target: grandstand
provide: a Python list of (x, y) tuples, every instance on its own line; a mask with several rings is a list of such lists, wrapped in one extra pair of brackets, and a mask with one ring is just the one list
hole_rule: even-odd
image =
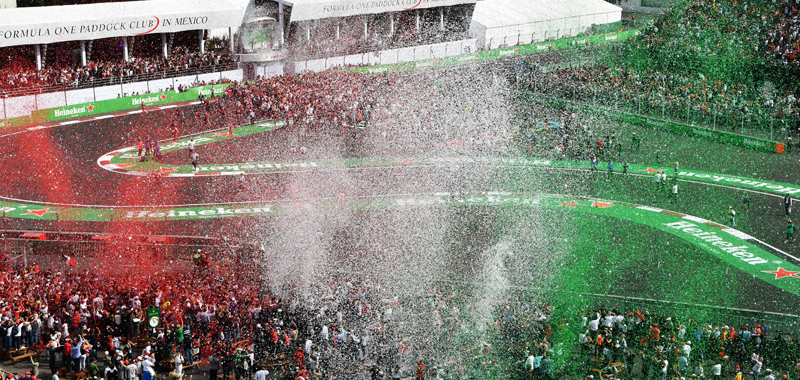
[[(4, 51), (1, 91), (4, 99), (2, 118), (6, 119), (28, 115), (34, 110), (109, 99), (136, 93), (156, 92), (224, 78), (235, 80), (242, 77), (237, 65), (230, 59), (233, 52), (233, 29), (241, 25), (249, 2), (238, 0), (211, 1), (169, 0), (87, 4), (44, 7), (29, 7), (1, 10), (0, 15), (4, 21), (0, 27), (0, 50)], [(207, 51), (205, 47), (208, 31), (222, 28), (228, 31), (228, 45)]]
[[(468, 37), (468, 27), (476, 0), (421, 1), (415, 4), (404, 2), (373, 2), (367, 7), (356, 1), (333, 1), (283, 0), (264, 4), (256, 7), (255, 15), (275, 19), (275, 26), (269, 28), (282, 45), (285, 51), (282, 55), (287, 60), (281, 68), (274, 62), (258, 62), (255, 57), (247, 57), (245, 72), (268, 76), (284, 72), (320, 71), (336, 67), (389, 64), (452, 56), (475, 50), (474, 40)], [(273, 53), (271, 60), (282, 56)]]

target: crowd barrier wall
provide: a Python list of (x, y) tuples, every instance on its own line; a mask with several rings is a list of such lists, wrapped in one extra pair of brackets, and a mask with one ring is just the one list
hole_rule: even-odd
[[(583, 45), (594, 45), (629, 39), (639, 34), (639, 30), (630, 30), (590, 36), (570, 38), (554, 41), (550, 41), (483, 51), (477, 51), (477, 40), (473, 39), (433, 45), (428, 45), (411, 48), (381, 51), (379, 60), (366, 60), (370, 66), (351, 68), (345, 70), (368, 73), (381, 73), (410, 71), (422, 68), (430, 68), (450, 66), (470, 62), (477, 62), (530, 54), (544, 51), (565, 49)], [(445, 56), (438, 56), (443, 46)], [(326, 68), (334, 68), (329, 63)]]
[(147, 93), (149, 90), (148, 84), (145, 82), (138, 82), (122, 85), (119, 86), (121, 91), (120, 96), (121, 98), (127, 94), (142, 93)]
[[(35, 110), (28, 116), (2, 120), (0, 126), (6, 127), (56, 121), (140, 108), (143, 102), (146, 106), (192, 101), (198, 99), (201, 92), (206, 96), (221, 95), (229, 83), (191, 88), (184, 92), (168, 91), (103, 100), (69, 104), (64, 106)], [(57, 102), (54, 95), (59, 94), (67, 99), (86, 99), (91, 94), (84, 92), (87, 90), (76, 90), (73, 94), (65, 93), (54, 93), (48, 94), (49, 102)], [(102, 88), (88, 89), (90, 93), (109, 94), (113, 90), (118, 90), (118, 86), (111, 86)], [(26, 101), (35, 102), (36, 95), (21, 97)], [(21, 106), (19, 110), (11, 109), (11, 113), (29, 109)], [(11, 105), (24, 105), (21, 99)], [(68, 103), (63, 98), (60, 103)]]
[(328, 69), (335, 67), (339, 67), (344, 65), (344, 57), (333, 57), (327, 59), (325, 68)]
[(345, 65), (363, 65), (364, 59), (364, 55), (362, 54), (357, 54), (355, 55), (349, 55), (344, 57), (344, 61)]
[(394, 64), (398, 63), (398, 59), (399, 51), (395, 50), (392, 50), (388, 51), (382, 51), (380, 54), (380, 60), (381, 64), (385, 65), (386, 64)]
[(21, 96), (16, 98), (6, 99), (5, 104), (5, 111), (7, 115), (11, 118), (24, 116), (30, 114), (30, 110), (36, 108), (36, 95), (28, 95), (26, 96)]
[(338, 68), (344, 66), (357, 66), (368, 65), (372, 67), (382, 65), (390, 65), (435, 59), (439, 59), (477, 51), (476, 39), (459, 41), (380, 51), (318, 59), (299, 61), (295, 61), (295, 70), (298, 74), (304, 71), (318, 72)]
[(39, 109), (62, 107), (66, 105), (66, 99), (63, 93), (47, 93), (43, 94), (36, 94), (36, 107)]
[(0, 127), (5, 127), (51, 121), (38, 119), (43, 113), (41, 111), (73, 106), (78, 106), (105, 101), (121, 99), (133, 99), (129, 95), (133, 93), (144, 94), (148, 92), (154, 93), (167, 90), (172, 87), (177, 88), (180, 84), (187, 85), (203, 81), (207, 82), (224, 78), (234, 81), (241, 81), (243, 77), (243, 70), (234, 70), (172, 78), (81, 89), (5, 98), (0, 103)]
[(368, 65), (376, 65), (380, 64), (381, 60), (381, 56), (379, 52), (373, 52), (375, 53), (366, 54), (366, 62), (364, 62)]

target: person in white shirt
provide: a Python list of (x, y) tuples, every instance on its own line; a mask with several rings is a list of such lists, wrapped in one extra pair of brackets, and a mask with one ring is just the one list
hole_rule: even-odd
[(125, 361), (129, 364), (124, 369), (125, 374), (128, 379), (136, 380), (137, 379), (138, 367), (136, 363), (134, 362), (129, 362)]
[(535, 364), (535, 356), (531, 355), (526, 352), (527, 357), (524, 363), (524, 369), (528, 371), (528, 372), (532, 372), (534, 370)]
[(603, 326), (610, 329), (613, 325), (615, 319), (614, 316), (609, 313), (603, 320)]
[(266, 380), (266, 378), (269, 374), (269, 371), (268, 371), (262, 367), (259, 370), (254, 373), (252, 379), (255, 380)]
[(180, 375), (183, 373), (183, 367), (184, 359), (180, 352), (177, 352), (174, 356), (174, 360), (175, 372)]
[(753, 380), (758, 380), (761, 372), (763, 363), (761, 358), (755, 353), (754, 352), (750, 360), (754, 362), (752, 369), (753, 376)]
[(677, 336), (679, 340), (683, 340), (686, 333), (686, 328), (682, 325), (683, 324), (679, 325), (679, 330)]
[(20, 349), (20, 348), (22, 344), (22, 337), (24, 328), (24, 321), (20, 320), (16, 321), (18, 322), (14, 330), (16, 330), (16, 333), (13, 338), (13, 341), (15, 349)]
[(599, 317), (596, 319), (594, 319), (589, 322), (589, 328), (591, 332), (596, 332), (599, 328)]
[(142, 380), (152, 380), (155, 373), (154, 369), (153, 368), (153, 363), (150, 358), (149, 356), (145, 356), (142, 361), (141, 363), (142, 367)]
[(327, 342), (329, 339), (329, 330), (327, 325), (323, 325), (321, 331), (320, 336), (323, 341)]
[(714, 380), (721, 380), (722, 365), (721, 363), (717, 363), (712, 366), (712, 375), (714, 376)]

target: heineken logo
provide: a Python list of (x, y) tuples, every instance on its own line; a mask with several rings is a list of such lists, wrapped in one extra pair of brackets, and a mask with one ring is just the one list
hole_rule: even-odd
[(764, 146), (764, 142), (750, 139), (748, 138), (744, 138), (743, 141), (744, 144), (747, 145), (760, 147)]
[(166, 99), (166, 95), (162, 94), (161, 96), (151, 96), (140, 98), (135, 98), (131, 99), (133, 105), (138, 105), (144, 103), (152, 103), (157, 102), (160, 100), (164, 100)]
[(722, 253), (729, 254), (736, 258), (751, 265), (763, 264), (769, 262), (748, 251), (750, 247), (743, 245), (738, 246), (717, 235), (715, 232), (705, 232), (692, 223), (681, 221), (680, 222), (668, 223), (664, 224), (665, 226), (676, 229), (693, 236), (711, 245), (716, 252), (722, 254)]
[(214, 94), (221, 94), (225, 92), (225, 88), (212, 88), (210, 89), (200, 89), (198, 92), (203, 95), (206, 96)]
[(765, 190), (775, 193), (786, 194), (792, 194), (799, 193), (800, 189), (781, 185), (776, 183), (751, 179), (738, 177), (715, 175), (717, 174), (700, 173), (683, 171), (678, 173), (679, 177), (683, 178), (688, 177), (694, 179), (698, 179), (710, 182), (721, 182), (721, 181), (740, 184), (743, 187)]
[(125, 219), (182, 219), (189, 218), (193, 219), (200, 218), (216, 218), (230, 216), (237, 216), (267, 214), (274, 212), (271, 206), (259, 206), (255, 207), (227, 208), (223, 207), (184, 209), (173, 209), (160, 211), (145, 210), (129, 211), (122, 217)]
[(693, 131), (693, 133), (697, 135), (701, 135), (709, 137), (714, 137), (714, 135), (712, 132), (705, 130), (694, 128)]
[(54, 109), (54, 116), (57, 117), (76, 115), (80, 114), (85, 113), (93, 110), (93, 106), (90, 105), (86, 106), (87, 105), (79, 107), (74, 107), (62, 109)]

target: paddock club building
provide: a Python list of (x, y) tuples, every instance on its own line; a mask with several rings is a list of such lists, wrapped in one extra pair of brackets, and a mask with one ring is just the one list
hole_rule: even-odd
[[(155, 53), (165, 57), (169, 55), (169, 46), (177, 34), (184, 34), (196, 42), (196, 51), (204, 52), (208, 30), (225, 30), (229, 36), (241, 25), (250, 2), (246, 0), (159, 0), (155, 1), (138, 1), (72, 5), (14, 8), (0, 10), (0, 48), (9, 47), (32, 46), (34, 51), (35, 67), (40, 70), (48, 65), (49, 57), (62, 51), (73, 51), (76, 65), (85, 66), (98, 46), (106, 47), (106, 54), (110, 51), (121, 61), (129, 61), (132, 49), (139, 53)], [(153, 49), (153, 51), (144, 52), (143, 49)], [(233, 50), (233, 43), (228, 47)]]
[[(307, 71), (320, 71), (348, 65), (381, 65), (458, 55), (476, 52), (475, 39), (470, 39), (469, 29), (476, 0), (256, 0), (254, 12), (249, 12), (239, 36), (243, 53), (240, 57), (246, 78), (256, 75), (269, 76)], [(252, 43), (260, 40), (270, 40), (265, 44)], [(280, 46), (280, 55), (275, 52)], [(260, 39), (257, 35), (268, 36)]]

